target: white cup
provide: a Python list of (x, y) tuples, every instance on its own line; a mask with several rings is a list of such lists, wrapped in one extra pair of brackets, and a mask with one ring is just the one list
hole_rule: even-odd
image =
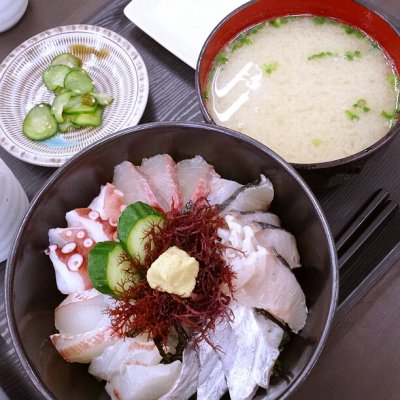
[(18, 22), (21, 18), (25, 12), (28, 4), (28, 0), (0, 0), (0, 33), (10, 28)]
[(29, 204), (28, 199), (18, 180), (4, 162), (0, 158), (0, 240), (0, 262), (4, 261), (7, 258), (10, 247), (16, 231), (25, 214)]

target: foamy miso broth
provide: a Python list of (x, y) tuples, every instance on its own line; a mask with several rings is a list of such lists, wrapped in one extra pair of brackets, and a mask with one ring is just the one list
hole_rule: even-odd
[(385, 135), (397, 120), (399, 89), (399, 79), (391, 62), (380, 47), (362, 32), (335, 20), (320, 17), (300, 16), (274, 19), (254, 27), (242, 33), (217, 56), (209, 76), (205, 96), (207, 109), (216, 123), (247, 134), (271, 148), (288, 161), (294, 163), (311, 163), (335, 160), (357, 153), (373, 144)]

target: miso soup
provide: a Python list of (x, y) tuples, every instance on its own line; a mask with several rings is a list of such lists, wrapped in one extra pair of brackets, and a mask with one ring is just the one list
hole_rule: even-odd
[(253, 27), (237, 36), (217, 57), (208, 79), (205, 97), (208, 111), (216, 123), (244, 133), (263, 143), (291, 163), (310, 163), (336, 160), (356, 153), (370, 146), (382, 138), (397, 121), (399, 90), (399, 79), (393, 65), (379, 45), (360, 31), (333, 19), (307, 16), (299, 16), (274, 19)]

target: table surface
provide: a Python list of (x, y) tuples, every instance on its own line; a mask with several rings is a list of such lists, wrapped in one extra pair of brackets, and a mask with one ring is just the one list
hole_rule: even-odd
[[(380, 400), (399, 399), (400, 387), (400, 321), (398, 309), (400, 302), (400, 262), (396, 261), (378, 283), (333, 327), (325, 347), (316, 365), (307, 379), (291, 398), (299, 400), (312, 399), (371, 399)], [(194, 71), (133, 25), (122, 13), (128, 0), (114, 0), (110, 2), (103, 0), (54, 0), (47, 2), (40, 0), (30, 0), (26, 14), (16, 26), (0, 35), (0, 63), (10, 51), (27, 38), (46, 29), (57, 26), (88, 21), (114, 30), (131, 41), (141, 54), (147, 66), (150, 80), (150, 97), (142, 122), (174, 120), (203, 121), (196, 99), (194, 85)], [(400, 186), (398, 182), (400, 140), (395, 140), (379, 161), (379, 171), (375, 161), (369, 162), (358, 176), (339, 188), (317, 195), (334, 234), (338, 234), (343, 227), (343, 222), (349, 219), (374, 190), (384, 186), (395, 201), (400, 202)], [(10, 363), (17, 365), (18, 361), (12, 349), (4, 314), (4, 280), (5, 262), (0, 264), (0, 384), (11, 399), (24, 399), (41, 398), (32, 392), (28, 392), (21, 382), (21, 376), (11, 372)], [(381, 260), (400, 239), (400, 216), (398, 211), (392, 218), (352, 261), (354, 268), (361, 275)], [(30, 200), (55, 170), (31, 165), (15, 159), (0, 147), (0, 156), (15, 172)], [(400, 28), (400, 0), (369, 0), (363, 1), (391, 19)]]

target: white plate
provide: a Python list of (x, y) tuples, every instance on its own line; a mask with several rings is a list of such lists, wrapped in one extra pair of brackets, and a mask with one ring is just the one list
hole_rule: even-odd
[[(17, 158), (30, 163), (45, 166), (58, 167), (75, 154), (90, 144), (125, 127), (136, 125), (142, 116), (148, 99), (149, 83), (146, 69), (143, 61), (136, 49), (125, 39), (114, 32), (97, 26), (85, 25), (70, 25), (51, 29), (34, 36), (17, 47), (0, 65), (0, 145)], [(58, 134), (44, 141), (32, 141), (22, 133), (22, 122), (27, 113), (36, 103), (52, 103), (54, 95), (48, 91), (42, 82), (42, 74), (55, 56), (66, 52), (72, 52), (83, 60), (83, 67), (94, 80), (96, 90), (113, 96), (114, 102), (104, 109), (102, 126), (95, 128), (82, 128), (69, 131), (65, 134)], [(70, 49), (74, 45), (81, 45), (82, 49)]]
[(202, 47), (208, 36), (217, 24), (227, 15), (235, 9), (249, 0), (133, 0), (124, 10), (125, 15), (136, 25), (163, 46), (193, 68), (196, 68), (197, 60)]

